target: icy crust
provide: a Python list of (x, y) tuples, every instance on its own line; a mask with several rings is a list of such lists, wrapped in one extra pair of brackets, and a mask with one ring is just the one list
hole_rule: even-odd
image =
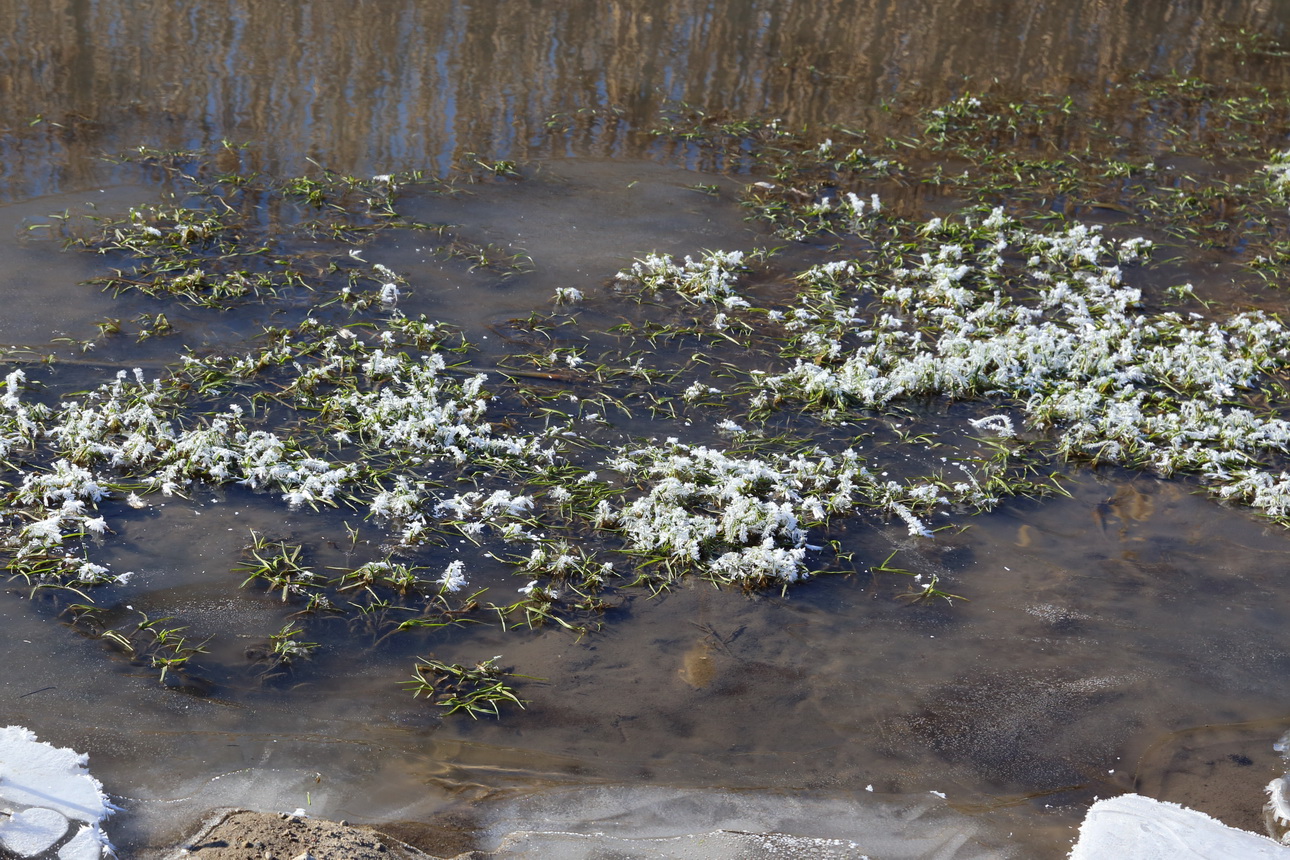
[(0, 849), (25, 858), (56, 858), (60, 860), (98, 860), (115, 855), (101, 824), (115, 809), (104, 794), (100, 783), (86, 771), (87, 756), (65, 748), (57, 748), (39, 741), (30, 730), (18, 726), (9, 726), (0, 730), (0, 809), (7, 814), (0, 822)]
[(1081, 827), (1078, 841), (1069, 856), (1069, 860), (1206, 860), (1287, 860), (1290, 856), (1290, 848), (1258, 834), (1229, 827), (1199, 811), (1133, 794), (1127, 794), (1093, 803)]
[(652, 786), (601, 785), (543, 790), (473, 807), (480, 849), (490, 857), (546, 857), (576, 860), (610, 857), (651, 858), (702, 858), (706, 860), (760, 860), (774, 858), (814, 858), (830, 860), (1024, 860), (1020, 848), (978, 816), (959, 813), (934, 794), (872, 796), (860, 798), (823, 797), (804, 792), (723, 791)]

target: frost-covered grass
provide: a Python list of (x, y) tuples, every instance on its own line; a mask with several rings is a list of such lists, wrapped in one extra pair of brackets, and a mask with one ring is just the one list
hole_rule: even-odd
[[(746, 307), (743, 313), (782, 324), (793, 364), (776, 372), (755, 372), (727, 392), (747, 399), (761, 417), (783, 408), (807, 409), (834, 421), (918, 399), (986, 400), (1009, 412), (971, 421), (975, 429), (1014, 439), (1019, 421), (1032, 442), (1042, 442), (1067, 459), (1148, 469), (1165, 477), (1181, 472), (1196, 475), (1220, 497), (1241, 501), (1286, 524), (1290, 501), (1284, 460), (1290, 431), (1275, 400), (1290, 357), (1290, 333), (1277, 317), (1258, 310), (1219, 316), (1145, 311), (1141, 291), (1125, 282), (1125, 268), (1145, 265), (1152, 243), (1137, 237), (1112, 243), (1099, 229), (1076, 224), (1042, 233), (1010, 220), (999, 210), (949, 223), (937, 219), (915, 227), (923, 247), (893, 263), (886, 257), (860, 257), (817, 265), (797, 276), (806, 288), (794, 307)], [(703, 387), (704, 396), (725, 395), (722, 389)], [(694, 541), (683, 542), (693, 557)]]
[[(1196, 474), (1221, 497), (1240, 499), (1284, 523), (1289, 497), (1284, 497), (1284, 461), (1290, 428), (1276, 407), (1251, 408), (1259, 392), (1281, 393), (1276, 379), (1288, 368), (1290, 333), (1278, 318), (1258, 310), (1214, 316), (1145, 311), (1140, 290), (1126, 283), (1124, 267), (1142, 265), (1151, 243), (1137, 238), (1112, 243), (1098, 229), (1076, 224), (1043, 234), (1008, 221), (997, 208), (986, 217), (954, 223), (930, 222), (920, 229), (929, 249), (894, 266), (854, 261), (849, 284), (831, 285), (786, 314), (811, 352), (785, 371), (758, 377), (751, 385), (760, 404), (800, 401), (818, 409), (883, 408), (905, 399), (929, 396), (1000, 401), (1066, 458), (1149, 469), (1165, 477), (1178, 472)], [(863, 325), (838, 325), (838, 318), (854, 319), (854, 294), (872, 290), (871, 320)], [(990, 422), (1014, 436), (1011, 418), (1000, 416)]]
[[(900, 211), (874, 189), (906, 168), (898, 161), (830, 142), (798, 148), (773, 179), (749, 183), (748, 205), (786, 236), (813, 241), (786, 266), (767, 248), (700, 250), (680, 259), (650, 252), (599, 283), (565, 287), (523, 324), (545, 338), (541, 349), (516, 347), (500, 368), (475, 368), (475, 349), (452, 326), (403, 313), (418, 287), (414, 276), (385, 266), (362, 241), (386, 228), (417, 229), (449, 246), (446, 230), (402, 221), (397, 198), (417, 177), (314, 177), (255, 189), (297, 208), (271, 231), (255, 219), (255, 195), (214, 186), (184, 158), (147, 153), (169, 176), (199, 183), (193, 205), (146, 208), (96, 223), (79, 244), (108, 255), (119, 268), (104, 284), (203, 308), (291, 299), (299, 315), (231, 349), (184, 353), (163, 373), (125, 367), (89, 384), (71, 384), (72, 369), (10, 372), (0, 395), (0, 458), (5, 486), (0, 534), (10, 573), (42, 591), (73, 590), (72, 623), (175, 684), (197, 675), (206, 643), (188, 642), (171, 619), (121, 623), (94, 604), (127, 578), (98, 559), (124, 517), (224, 487), (266, 496), (295, 517), (336, 509), (352, 519), (345, 567), (322, 567), (310, 545), (258, 523), (241, 558), (229, 559), (230, 582), (279, 606), (282, 624), (264, 632), (254, 665), (262, 679), (306, 671), (328, 647), (328, 619), (372, 646), (481, 622), (521, 631), (551, 625), (584, 636), (612, 620), (617, 599), (634, 585), (658, 592), (693, 577), (748, 591), (791, 589), (827, 572), (898, 571), (837, 540), (842, 520), (871, 525), (887, 544), (938, 540), (936, 533), (1011, 496), (1059, 492), (1063, 464), (1108, 464), (1196, 478), (1220, 498), (1290, 525), (1284, 386), (1290, 336), (1274, 313), (1200, 305), (1186, 283), (1146, 289), (1155, 244), (1137, 232), (971, 204), (938, 219)], [(960, 146), (991, 106), (970, 95), (924, 118), (936, 146)], [(474, 701), (450, 685), (473, 671), (427, 657), (412, 687), (444, 704)], [(639, 298), (611, 331), (582, 332), (575, 309), (618, 304)], [(1280, 156), (1269, 169), (1251, 166), (1250, 186), (1281, 195)], [(968, 594), (970, 582), (944, 589), (935, 576), (910, 601)], [(788, 132), (767, 124), (746, 130), (788, 151)], [(319, 241), (308, 258), (283, 250), (302, 235)], [(485, 660), (475, 681), (493, 683), (502, 671)], [(517, 700), (508, 688), (481, 708)]]

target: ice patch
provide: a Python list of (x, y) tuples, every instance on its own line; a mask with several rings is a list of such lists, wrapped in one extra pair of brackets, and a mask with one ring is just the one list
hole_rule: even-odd
[(87, 756), (66, 748), (57, 748), (39, 741), (30, 730), (18, 726), (9, 726), (0, 730), (0, 802), (12, 812), (0, 825), (0, 846), (22, 857), (35, 857), (51, 849), (68, 833), (69, 821), (85, 824), (57, 853), (59, 860), (95, 860), (112, 855), (112, 848), (101, 828), (102, 822), (116, 810), (103, 794), (101, 784), (86, 771)]
[(1277, 822), (1284, 824), (1290, 824), (1290, 798), (1287, 798), (1287, 777), (1281, 777), (1270, 782), (1266, 788), (1269, 798), (1269, 810)]
[(95, 827), (82, 827), (73, 838), (60, 848), (57, 856), (59, 860), (99, 860), (103, 857), (104, 846), (101, 840), (102, 833)]
[(60, 813), (50, 809), (36, 807), (22, 810), (11, 815), (0, 827), (0, 846), (22, 857), (29, 857), (42, 853), (51, 847), (67, 833), (69, 821)]
[(1203, 813), (1174, 804), (1132, 794), (1127, 794), (1093, 803), (1081, 827), (1078, 841), (1069, 856), (1069, 860), (1196, 860), (1290, 860), (1290, 848), (1258, 834), (1229, 827)]
[(1004, 860), (1023, 856), (978, 818), (955, 812), (940, 799), (922, 795), (891, 795), (879, 800), (868, 794), (864, 800), (818, 797), (803, 793), (698, 790), (651, 786), (604, 786), (539, 791), (516, 796), (496, 805), (479, 804), (471, 808), (479, 827), (480, 848), (508, 857), (559, 857), (568, 860), (587, 860), (609, 856), (759, 860), (774, 858), (820, 858), (824, 860), (858, 860), (868, 857), (890, 860)]

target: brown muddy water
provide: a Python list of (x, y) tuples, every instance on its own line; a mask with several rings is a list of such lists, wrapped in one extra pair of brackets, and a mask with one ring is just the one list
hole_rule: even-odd
[[(344, 547), (347, 525), (378, 546), (382, 528), (359, 512), (310, 513), (240, 488), (202, 489), (135, 512), (117, 504), (100, 558), (136, 576), (92, 595), (112, 613), (179, 617), (194, 640), (210, 639), (208, 688), (177, 690), (62, 623), (55, 605), (14, 581), (0, 603), (0, 715), (50, 741), (89, 753), (92, 770), (123, 810), (109, 826), (125, 857), (168, 843), (211, 807), (237, 805), (364, 821), (431, 822), (470, 808), (474, 827), (580, 828), (651, 837), (731, 826), (872, 842), (871, 856), (1063, 857), (1092, 799), (1131, 790), (1196, 806), (1232, 824), (1259, 830), (1264, 785), (1285, 767), (1272, 745), (1290, 726), (1290, 592), (1284, 586), (1285, 530), (1208, 498), (1189, 479), (1069, 466), (1066, 497), (1014, 499), (928, 539), (908, 539), (903, 525), (847, 520), (829, 532), (855, 555), (850, 571), (755, 595), (684, 582), (659, 595), (629, 590), (602, 630), (580, 640), (558, 627), (512, 632), (481, 625), (380, 649), (353, 618), (309, 628), (321, 651), (286, 682), (245, 670), (246, 656), (288, 613), (233, 572), (252, 527), (307, 544), (321, 568), (369, 558)], [(860, 124), (879, 139), (903, 116), (957, 98), (970, 81), (1087, 100), (1139, 75), (1226, 76), (1237, 68), (1221, 42), (1243, 32), (1285, 37), (1290, 10), (1276, 2), (1005, 3), (758, 0), (754, 2), (237, 2), (78, 0), (32, 4), (0, 0), (0, 290), (0, 342), (85, 362), (84, 388), (136, 364), (157, 369), (189, 347), (233, 349), (301, 309), (267, 303), (218, 312), (84, 286), (106, 268), (97, 255), (61, 250), (55, 215), (119, 214), (164, 192), (136, 168), (100, 158), (134, 148), (204, 149), (246, 141), (252, 168), (288, 176), (320, 166), (361, 176), (413, 170), (444, 176), (480, 161), (516, 160), (525, 179), (468, 185), (461, 194), (412, 197), (405, 212), (523, 261), (516, 274), (445, 258), (421, 232), (387, 231), (361, 252), (404, 274), (415, 289), (400, 309), (458, 325), (478, 347), (471, 364), (490, 368), (515, 345), (513, 319), (548, 310), (555, 289), (573, 286), (590, 296), (579, 323), (603, 330), (625, 317), (603, 285), (638, 256), (784, 246), (738, 202), (752, 175), (737, 156), (650, 131), (687, 104), (713, 115), (778, 117), (795, 129)], [(439, 714), (398, 686), (429, 642), (440, 659), (470, 663), (497, 653), (524, 675), (527, 708), (480, 720)], [(84, 353), (57, 339), (93, 339), (96, 321), (162, 312), (178, 334)], [(899, 566), (937, 575), (970, 601), (910, 603), (901, 575), (868, 572), (895, 549)], [(1177, 262), (1184, 280), (1213, 284), (1228, 257)], [(1140, 115), (1115, 117), (1125, 138), (1152, 149), (1154, 126)], [(1278, 59), (1252, 61), (1241, 72), (1284, 87), (1289, 66)], [(938, 213), (953, 201), (907, 188), (902, 206)], [(622, 432), (673, 434), (637, 416)], [(439, 570), (453, 546), (418, 562)]]

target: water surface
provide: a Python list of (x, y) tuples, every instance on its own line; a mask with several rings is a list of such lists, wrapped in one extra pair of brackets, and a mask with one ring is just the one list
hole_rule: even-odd
[[(136, 577), (99, 598), (117, 614), (174, 615), (212, 643), (212, 688), (199, 695), (158, 686), (155, 672), (132, 666), (58, 622), (52, 606), (15, 583), (0, 606), (5, 622), (0, 690), (7, 720), (90, 754), (93, 771), (126, 810), (113, 825), (127, 851), (165, 842), (206, 809), (223, 804), (306, 809), (333, 818), (422, 821), (502, 789), (590, 790), (600, 785), (791, 794), (820, 800), (797, 826), (829, 836), (838, 805), (866, 811), (939, 791), (984, 853), (1061, 857), (1090, 799), (1130, 789), (1190, 804), (1255, 829), (1261, 789), (1282, 764), (1270, 745), (1290, 724), (1285, 630), (1290, 604), (1278, 576), (1285, 535), (1245, 512), (1216, 505), (1189, 483), (1106, 469), (1071, 470), (1070, 498), (1010, 502), (960, 533), (913, 544), (900, 528), (856, 520), (832, 534), (856, 553), (855, 570), (754, 597), (697, 584), (625, 599), (603, 631), (579, 641), (557, 628), (524, 635), (480, 628), (433, 639), (439, 657), (469, 662), (495, 654), (545, 680), (524, 689), (531, 705), (498, 721), (442, 720), (390, 680), (406, 677), (411, 653), (338, 628), (331, 646), (287, 682), (266, 683), (244, 668), (246, 648), (282, 623), (282, 604), (238, 585), (235, 566), (249, 527), (264, 524), (318, 548), (323, 563), (346, 563), (336, 539), (362, 516), (288, 511), (272, 498), (240, 490), (208, 491), (134, 513), (118, 504), (107, 556)], [(404, 310), (457, 324), (478, 344), (480, 365), (507, 354), (508, 320), (548, 308), (555, 289), (572, 286), (593, 297), (583, 312), (588, 328), (611, 326), (622, 312), (603, 285), (633, 259), (655, 251), (679, 255), (780, 244), (736, 202), (748, 165), (649, 130), (686, 104), (713, 115), (780, 117), (793, 128), (853, 123), (880, 137), (915, 110), (944, 103), (974, 84), (1089, 99), (1139, 75), (1257, 75), (1271, 87), (1286, 85), (1283, 62), (1238, 63), (1219, 41), (1245, 29), (1280, 38), (1290, 14), (1281, 4), (1200, 2), (1091, 3), (793, 2), (458, 3), (454, 2), (77, 2), (1, 5), (0, 247), (5, 303), (0, 339), (85, 361), (86, 380), (108, 379), (120, 361), (158, 367), (184, 348), (230, 347), (300, 309), (266, 305), (221, 312), (101, 293), (79, 283), (104, 271), (95, 255), (61, 251), (49, 214), (119, 211), (165, 191), (138, 170), (99, 158), (131, 148), (184, 149), (247, 141), (253, 166), (285, 175), (324, 167), (365, 176), (411, 169), (441, 176), (479, 161), (518, 160), (523, 180), (486, 182), (410, 201), (409, 214), (523, 258), (518, 272), (499, 272), (438, 254), (422, 233), (389, 232), (363, 254), (408, 275), (414, 288)], [(165, 312), (180, 329), (174, 338), (86, 353), (54, 339), (91, 339), (99, 320)], [(905, 582), (867, 569), (896, 549), (902, 566), (942, 575), (972, 600), (910, 605)], [(1124, 134), (1144, 147), (1155, 145), (1142, 117), (1120, 116)], [(930, 212), (954, 205), (910, 189), (900, 205)], [(1214, 268), (1184, 260), (1184, 274), (1202, 284)]]

